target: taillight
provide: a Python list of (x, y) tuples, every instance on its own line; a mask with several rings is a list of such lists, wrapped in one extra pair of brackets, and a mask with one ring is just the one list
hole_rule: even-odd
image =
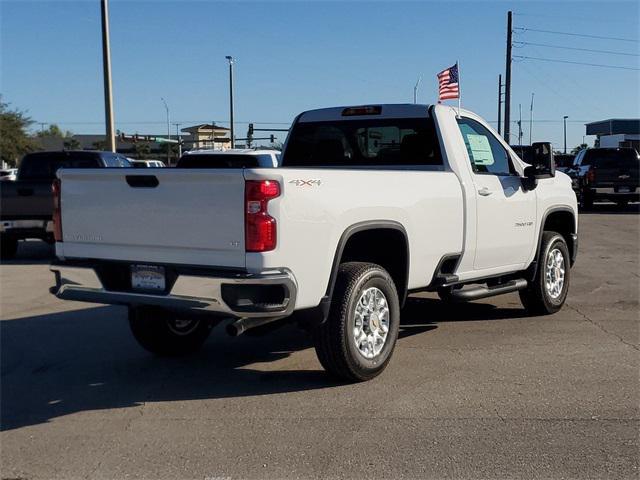
[(277, 229), (276, 220), (267, 213), (268, 201), (280, 195), (280, 186), (278, 182), (273, 180), (262, 180), (260, 181), (245, 181), (245, 250), (248, 252), (263, 252), (275, 249), (277, 238)]
[(590, 168), (587, 173), (586, 176), (587, 183), (591, 183), (590, 184), (595, 182), (595, 170), (592, 168)]
[(61, 183), (60, 179), (54, 179), (52, 184), (53, 204), (53, 216), (52, 214), (53, 226), (54, 238), (56, 242), (63, 242), (62, 235), (61, 210)]

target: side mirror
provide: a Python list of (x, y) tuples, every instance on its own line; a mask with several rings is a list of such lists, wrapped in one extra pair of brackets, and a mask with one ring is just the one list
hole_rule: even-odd
[(524, 177), (521, 178), (523, 188), (528, 191), (532, 190), (536, 188), (538, 183), (536, 172), (536, 167), (532, 166), (527, 166), (524, 170)]
[(550, 142), (537, 142), (532, 144), (533, 156), (531, 164), (535, 169), (535, 178), (549, 178), (555, 176), (555, 164), (552, 146)]

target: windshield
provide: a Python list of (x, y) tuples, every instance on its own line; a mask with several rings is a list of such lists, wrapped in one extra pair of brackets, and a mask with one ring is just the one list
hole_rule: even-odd
[(296, 124), (292, 131), (282, 158), (282, 167), (389, 166), (430, 165), (442, 165), (440, 150), (432, 119), (428, 118), (411, 118), (405, 119), (343, 120), (316, 122), (304, 122)]
[(98, 154), (90, 152), (40, 152), (26, 155), (22, 160), (19, 171), (20, 180), (54, 180), (56, 172), (59, 168), (96, 168), (101, 166)]

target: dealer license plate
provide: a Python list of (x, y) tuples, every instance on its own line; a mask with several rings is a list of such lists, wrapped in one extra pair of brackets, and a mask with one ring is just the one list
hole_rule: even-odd
[(132, 288), (136, 290), (155, 291), (164, 291), (165, 287), (165, 267), (148, 265), (131, 265), (131, 282)]

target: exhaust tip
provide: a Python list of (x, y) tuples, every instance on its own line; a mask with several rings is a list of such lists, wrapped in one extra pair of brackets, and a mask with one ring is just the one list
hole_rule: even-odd
[(226, 326), (226, 330), (227, 334), (233, 337), (237, 337), (241, 335), (246, 329), (242, 321), (242, 318), (231, 323)]

